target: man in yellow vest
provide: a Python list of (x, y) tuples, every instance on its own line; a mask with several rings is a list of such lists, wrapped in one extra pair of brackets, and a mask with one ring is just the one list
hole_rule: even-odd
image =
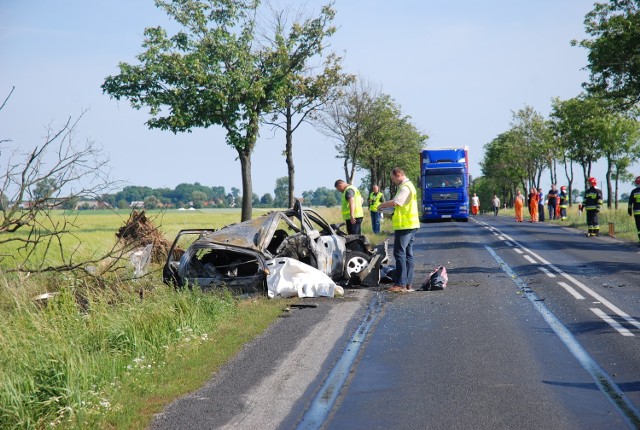
[(396, 267), (394, 277), (394, 285), (388, 291), (395, 292), (415, 291), (412, 286), (414, 272), (413, 249), (413, 241), (420, 224), (417, 200), (417, 193), (415, 187), (400, 168), (394, 168), (391, 173), (391, 182), (398, 187), (398, 191), (392, 200), (379, 204), (378, 209), (394, 208), (393, 220), (394, 236), (393, 253)]
[(374, 185), (368, 199), (370, 214), (371, 215), (372, 229), (373, 233), (378, 234), (380, 233), (380, 228), (381, 214), (378, 210), (378, 206), (385, 201), (384, 194), (379, 191), (378, 185)]
[(363, 209), (362, 205), (363, 201), (361, 194), (357, 187), (348, 184), (344, 181), (339, 179), (334, 183), (336, 190), (342, 193), (341, 205), (342, 219), (346, 222), (347, 234), (361, 234), (361, 226), (363, 219)]

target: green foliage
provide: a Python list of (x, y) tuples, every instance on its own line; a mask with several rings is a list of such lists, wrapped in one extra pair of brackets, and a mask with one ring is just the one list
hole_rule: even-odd
[(626, 108), (635, 104), (640, 100), (640, 58), (637, 53), (640, 45), (640, 3), (636, 0), (620, 1), (599, 2), (594, 4), (594, 9), (585, 16), (585, 31), (592, 38), (572, 42), (588, 49), (588, 67), (590, 71), (590, 82), (586, 85), (589, 91), (594, 94), (603, 94), (617, 103), (619, 107)]
[(275, 197), (273, 203), (275, 207), (283, 208), (288, 207), (288, 177), (281, 177), (276, 179), (276, 185), (275, 183), (274, 193)]

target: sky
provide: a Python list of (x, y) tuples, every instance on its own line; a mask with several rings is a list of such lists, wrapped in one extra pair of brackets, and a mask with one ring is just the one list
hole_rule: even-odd
[[(593, 7), (594, 0), (461, 0), (453, 2), (430, 0), (335, 0), (337, 30), (328, 49), (344, 56), (344, 68), (390, 96), (401, 106), (402, 114), (410, 116), (417, 129), (429, 136), (427, 147), (469, 146), (471, 175), (480, 177), (484, 145), (510, 128), (513, 113), (529, 105), (544, 116), (549, 116), (552, 98), (568, 99), (577, 96), (588, 78), (586, 49), (571, 46), (570, 40), (585, 38), (583, 19)], [(0, 165), (9, 147), (27, 150), (42, 144), (47, 128), (59, 126), (86, 110), (77, 127), (76, 141), (93, 140), (109, 158), (112, 178), (130, 185), (173, 188), (182, 182), (242, 189), (238, 152), (226, 145), (224, 130), (217, 126), (179, 134), (147, 128), (148, 110), (133, 110), (127, 100), (117, 101), (102, 93), (100, 86), (108, 75), (117, 75), (119, 62), (138, 63), (134, 56), (142, 52), (143, 30), (156, 25), (175, 30), (175, 24), (150, 0), (0, 0), (0, 103), (15, 86), (12, 96), (0, 114), (0, 140), (11, 139), (0, 147)], [(335, 158), (335, 142), (307, 124), (294, 135), (294, 159), (296, 171), (296, 196), (319, 187), (332, 187), (335, 180), (343, 177), (342, 160)], [(260, 196), (274, 191), (276, 179), (287, 175), (283, 134), (263, 126), (252, 159), (253, 192)], [(279, 1), (276, 5), (288, 5), (314, 15), (326, 1)], [(359, 185), (364, 172), (357, 172), (355, 184)], [(604, 178), (604, 171), (596, 170), (597, 178)]]

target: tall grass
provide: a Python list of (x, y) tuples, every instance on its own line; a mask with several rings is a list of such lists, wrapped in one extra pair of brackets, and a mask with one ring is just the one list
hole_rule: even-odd
[[(220, 319), (232, 317), (236, 311), (237, 301), (229, 294), (205, 294), (197, 292), (176, 292), (167, 288), (156, 288), (146, 293), (142, 301), (137, 291), (99, 292), (84, 295), (85, 303), (78, 303), (73, 283), (67, 283), (43, 308), (13, 295), (15, 306), (13, 310), (4, 312), (4, 322), (0, 337), (0, 428), (42, 428), (77, 421), (92, 420), (91, 415), (108, 413), (118, 401), (112, 397), (113, 389), (140, 367), (155, 366), (163, 361), (168, 349), (173, 345), (207, 335)], [(5, 284), (0, 294), (11, 295)]]

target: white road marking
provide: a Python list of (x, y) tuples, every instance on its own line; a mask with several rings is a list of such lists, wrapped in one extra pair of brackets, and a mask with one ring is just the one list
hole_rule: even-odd
[[(540, 262), (571, 282), (576, 286), (595, 299), (600, 302), (600, 303), (635, 327), (640, 329), (640, 323), (629, 315), (597, 293), (570, 275), (566, 273), (539, 255), (518, 243), (507, 235), (504, 235), (507, 237), (527, 252), (539, 260)], [(532, 263), (536, 263), (535, 261), (526, 255), (523, 256)]]
[(536, 261), (530, 256), (526, 254), (523, 254), (523, 257), (531, 263), (533, 264), (537, 264), (537, 261)]
[(544, 267), (538, 267), (540, 271), (541, 270), (544, 273), (549, 277), (551, 278), (555, 278), (556, 276), (556, 275), (552, 273), (547, 269)]
[(583, 300), (586, 298), (583, 296), (572, 287), (565, 283), (566, 282), (559, 281), (558, 284), (568, 292), (575, 298), (579, 300)]
[(611, 317), (604, 312), (598, 308), (590, 308), (590, 310), (613, 328), (619, 332), (623, 336), (633, 336), (635, 335), (625, 328)]

